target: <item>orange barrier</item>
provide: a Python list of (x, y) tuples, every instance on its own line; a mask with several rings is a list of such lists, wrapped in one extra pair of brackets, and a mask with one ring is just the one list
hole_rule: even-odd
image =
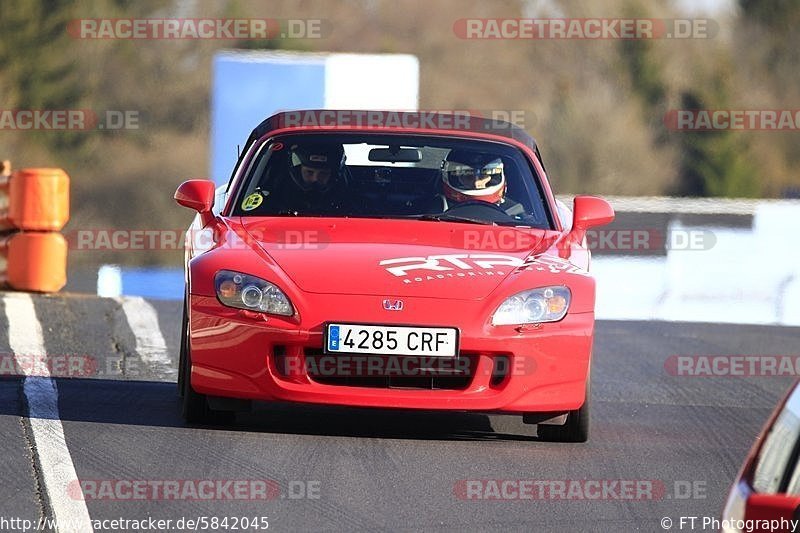
[(69, 178), (63, 170), (50, 168), (26, 169), (12, 172), (9, 161), (1, 161), (0, 166), (0, 283), (17, 290), (37, 292), (56, 292), (66, 285), (67, 243), (59, 232), (69, 219)]
[(0, 237), (0, 267), (4, 267), (0, 273), (0, 282), (4, 283), (17, 290), (37, 292), (56, 292), (66, 285), (67, 243), (61, 233), (51, 232), (20, 232)]
[(0, 176), (0, 230), (14, 229), (41, 231), (60, 231), (69, 219), (69, 179), (63, 169), (41, 169), (25, 169), (14, 172), (9, 176)]

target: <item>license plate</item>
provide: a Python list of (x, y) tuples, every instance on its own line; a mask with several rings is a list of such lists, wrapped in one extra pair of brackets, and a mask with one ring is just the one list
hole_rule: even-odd
[(339, 323), (327, 324), (325, 339), (325, 352), (330, 353), (356, 353), (386, 355), (399, 355), (445, 357), (455, 357), (458, 353), (458, 330), (454, 328), (444, 328), (345, 324)]

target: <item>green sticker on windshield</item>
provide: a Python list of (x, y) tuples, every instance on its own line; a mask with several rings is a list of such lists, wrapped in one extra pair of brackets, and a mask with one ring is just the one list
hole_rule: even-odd
[(259, 192), (255, 192), (246, 197), (243, 202), (241, 206), (244, 211), (249, 211), (253, 210), (257, 208), (261, 205), (263, 201), (263, 195)]

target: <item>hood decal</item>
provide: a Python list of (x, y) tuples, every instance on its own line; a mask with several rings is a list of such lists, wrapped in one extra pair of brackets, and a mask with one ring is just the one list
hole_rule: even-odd
[[(243, 217), (242, 222), (254, 246), (265, 255), (265, 260), (274, 261), (300, 290), (311, 293), (330, 294), (371, 295), (383, 298), (428, 297), (475, 300), (487, 297), (512, 273), (524, 267), (526, 258), (531, 254), (531, 248), (523, 247), (506, 250), (468, 249), (467, 231), (498, 233), (508, 228), (488, 227), (475, 228), (451, 223), (432, 223), (402, 220)], [(299, 244), (294, 236), (299, 233), (304, 236)]]
[[(476, 254), (442, 254), (423, 257), (405, 257), (380, 260), (379, 266), (384, 266), (387, 272), (397, 277), (402, 278), (402, 282), (407, 284), (417, 282), (441, 280), (451, 278), (473, 278), (479, 276), (497, 276), (504, 277), (508, 271), (524, 265), (523, 259), (515, 256), (496, 254), (480, 253)], [(501, 267), (511, 267), (501, 271)]]

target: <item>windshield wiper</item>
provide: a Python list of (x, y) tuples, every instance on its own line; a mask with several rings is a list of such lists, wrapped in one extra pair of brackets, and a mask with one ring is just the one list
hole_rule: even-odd
[(498, 225), (496, 222), (487, 220), (456, 216), (457, 215), (439, 214), (427, 214), (425, 215), (417, 215), (409, 217), (416, 220), (431, 221), (456, 222), (463, 223), (469, 223), (483, 225), (491, 225), (495, 226)]
[(430, 214), (405, 216), (401, 215), (384, 215), (354, 214), (338, 215), (308, 214), (290, 210), (282, 210), (276, 213), (265, 216), (286, 217), (314, 217), (337, 216), (343, 218), (362, 218), (385, 219), (407, 219), (427, 221), (435, 221), (465, 223), (496, 226), (501, 225), (496, 222), (480, 219), (444, 214)]

